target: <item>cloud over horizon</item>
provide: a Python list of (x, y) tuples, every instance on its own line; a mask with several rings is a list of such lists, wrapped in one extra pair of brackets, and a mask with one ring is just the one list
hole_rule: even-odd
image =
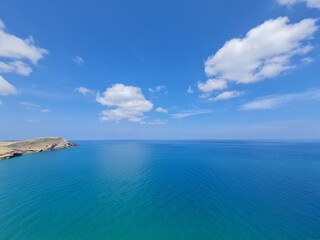
[(121, 84), (115, 84), (105, 90), (100, 96), (99, 92), (96, 97), (96, 101), (101, 104), (105, 106), (112, 107), (111, 109), (105, 110), (101, 112), (101, 121), (114, 121), (119, 122), (120, 120), (127, 119), (132, 122), (141, 122), (144, 113), (151, 111), (153, 105), (150, 101), (146, 100), (139, 87), (132, 86), (128, 86)]

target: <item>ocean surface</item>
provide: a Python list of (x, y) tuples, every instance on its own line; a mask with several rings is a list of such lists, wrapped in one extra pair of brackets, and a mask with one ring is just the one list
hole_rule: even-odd
[(316, 240), (320, 240), (320, 142), (242, 141), (78, 141), (79, 147), (23, 156), (0, 162), (0, 240), (6, 240), (179, 240)]

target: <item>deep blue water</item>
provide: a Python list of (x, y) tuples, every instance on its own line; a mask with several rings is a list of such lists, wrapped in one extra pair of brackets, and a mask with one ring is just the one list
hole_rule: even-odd
[(70, 149), (27, 155), (0, 162), (0, 239), (13, 240), (80, 240), (84, 239), (129, 240), (167, 240), (171, 239), (192, 240), (242, 240), (320, 240), (320, 142), (185, 141), (78, 141), (79, 147)]

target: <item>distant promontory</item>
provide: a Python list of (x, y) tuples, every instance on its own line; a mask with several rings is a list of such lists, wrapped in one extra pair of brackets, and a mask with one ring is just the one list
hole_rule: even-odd
[(13, 157), (20, 156), (26, 154), (40, 152), (53, 150), (57, 149), (61, 149), (73, 147), (77, 146), (77, 145), (60, 137), (48, 137), (44, 138), (39, 138), (28, 140), (14, 141), (0, 142), (0, 160), (8, 159)]

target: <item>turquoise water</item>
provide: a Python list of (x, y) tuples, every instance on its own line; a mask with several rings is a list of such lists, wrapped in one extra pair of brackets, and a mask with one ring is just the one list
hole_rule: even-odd
[(320, 240), (320, 142), (290, 142), (176, 141), (79, 141), (80, 147), (57, 151), (28, 155), (0, 162), (0, 239), (13, 240), (81, 240), (85, 239), (128, 240), (167, 240), (171, 239), (192, 240), (205, 240), (209, 239), (226, 240), (296, 240)]

